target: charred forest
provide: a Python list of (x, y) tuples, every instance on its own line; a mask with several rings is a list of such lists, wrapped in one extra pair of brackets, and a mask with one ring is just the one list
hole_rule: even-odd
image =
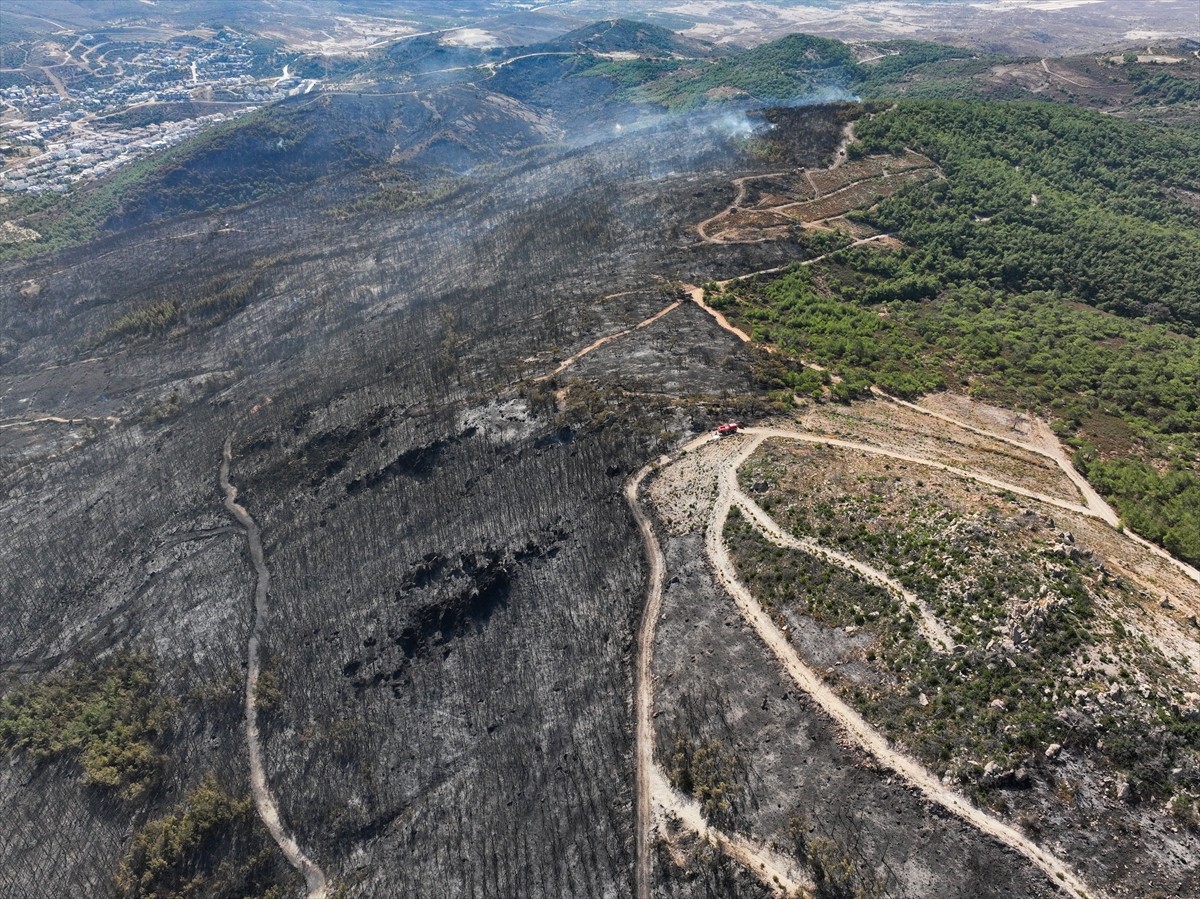
[[(404, 180), (421, 198), (396, 212), (354, 202), (385, 191), (372, 164), (249, 206), (116, 227), (110, 237), (5, 269), (3, 380), (47, 421), (4, 430), (3, 686), (15, 723), (5, 735), (18, 749), (4, 772), (3, 892), (15, 896), (142, 895), (156, 882), (116, 873), (120, 860), (146, 856), (138, 835), (180, 820), (205, 783), (235, 804), (248, 795), (242, 703), (255, 578), (242, 528), (223, 510), (218, 471), (227, 438), (238, 500), (259, 525), (270, 578), (270, 619), (263, 636), (260, 724), (269, 778), (288, 828), (350, 895), (429, 894), (433, 884), (460, 896), (615, 896), (629, 893), (633, 843), (631, 651), (643, 600), (644, 560), (620, 487), (647, 459), (765, 399), (750, 377), (752, 358), (690, 304), (656, 327), (548, 381), (535, 380), (591, 340), (640, 322), (677, 298), (680, 284), (775, 266), (803, 252), (799, 246), (697, 247), (688, 225), (728, 201), (730, 174), (759, 164), (735, 143), (722, 117), (663, 122), (570, 147), (537, 148), (432, 192), (439, 175), (414, 167)], [(207, 895), (291, 895), (302, 881), (254, 835), (219, 828), (168, 854), (162, 890), (194, 880)], [(91, 777), (86, 752), (139, 731), (145, 749), (132, 789)], [(77, 720), (45, 722), (38, 713), (45, 684), (82, 696)], [(85, 684), (121, 665), (137, 667), (135, 707), (125, 710), (123, 681), (90, 699)], [(816, 162), (833, 152), (837, 130), (804, 151)], [(140, 732), (137, 719), (153, 707), (155, 722)], [(83, 728), (77, 747), (58, 732)]]
[[(893, 771), (793, 681), (744, 617), (710, 552), (722, 531), (702, 516), (740, 461), (711, 433), (723, 422), (763, 423), (870, 398), (862, 335), (827, 331), (831, 368), (801, 360), (783, 338), (815, 300), (800, 292), (772, 312), (768, 272), (845, 297), (893, 276), (928, 299), (929, 272), (900, 271), (901, 232), (919, 219), (924, 188), (942, 192), (952, 166), (883, 132), (892, 103), (860, 102), (841, 89), (858, 69), (841, 43), (800, 37), (785, 46), (813, 67), (801, 86), (823, 102), (777, 105), (703, 80), (727, 65), (734, 81), (772, 58), (750, 51), (684, 78), (718, 50), (654, 27), (615, 22), (513, 50), (449, 47), (421, 36), (373, 57), (374, 76), (295, 95), (171, 152), (129, 184), (83, 187), (59, 220), (38, 209), (27, 220), (57, 242), (0, 260), (0, 604), (0, 895), (130, 897), (679, 897), (1055, 896), (1052, 817), (1032, 837), (982, 830)], [(818, 662), (867, 649), (859, 613), (845, 629), (805, 623)], [(1162, 849), (1127, 889), (1179, 877), (1178, 845)], [(876, 204), (894, 193), (918, 212), (885, 228)], [(690, 504), (639, 503), (671, 482), (675, 466)], [(1016, 816), (1003, 796), (976, 791), (969, 801), (984, 814)], [(812, 428), (834, 442), (851, 432), (835, 411)], [(1087, 869), (1093, 884), (1122, 863), (1114, 855)], [(885, 306), (863, 328), (890, 326)], [(623, 66), (654, 76), (635, 86)]]

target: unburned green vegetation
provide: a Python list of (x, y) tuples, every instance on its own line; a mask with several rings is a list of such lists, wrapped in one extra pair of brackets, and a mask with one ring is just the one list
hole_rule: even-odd
[(259, 821), (250, 797), (230, 795), (211, 772), (167, 815), (148, 822), (134, 838), (126, 857), (122, 860), (116, 878), (120, 899), (279, 899), (288, 894), (280, 883), (279, 853)]
[(696, 798), (705, 817), (718, 826), (729, 825), (737, 813), (736, 802), (742, 788), (736, 783), (737, 760), (732, 752), (716, 740), (695, 741), (680, 736), (672, 746), (665, 763), (668, 778), (677, 789)]
[(701, 105), (717, 96), (724, 98), (745, 93), (763, 102), (785, 102), (818, 91), (831, 91), (848, 86), (856, 71), (853, 55), (847, 46), (839, 41), (800, 34), (794, 34), (726, 58), (715, 60), (691, 60), (684, 64), (676, 60), (654, 61), (637, 60), (600, 63), (586, 74), (611, 77), (623, 86), (622, 96), (633, 101), (659, 104), (671, 110), (688, 110)]
[(1118, 771), (1146, 796), (1189, 796), (1200, 786), (1200, 728), (1185, 698), (1188, 680), (1180, 677), (1179, 662), (1110, 615), (1134, 594), (1128, 582), (1110, 576), (1106, 561), (1051, 520), (987, 488), (949, 481), (931, 484), (886, 462), (873, 463), (826, 448), (794, 450), (768, 444), (739, 473), (743, 484), (752, 484), (781, 526), (879, 568), (923, 600), (958, 644), (952, 653), (938, 652), (916, 633), (912, 612), (828, 561), (771, 544), (739, 516), (730, 518), (725, 535), (741, 577), (782, 627), (802, 615), (826, 627), (866, 633), (870, 640), (848, 651), (871, 671), (830, 668), (833, 685), (866, 716), (935, 770), (979, 792), (1030, 785), (1022, 766), (1040, 767), (1045, 748), (1056, 743), (1085, 752)]
[(942, 103), (902, 103), (895, 111), (860, 122), (856, 153), (899, 152), (907, 147), (927, 155), (943, 168), (947, 178), (891, 197), (865, 218), (881, 230), (893, 232), (914, 248), (897, 274), (930, 274), (943, 286), (973, 283), (1019, 292), (1053, 290), (1103, 309), (1193, 327), (1200, 323), (1200, 218), (1168, 191), (1200, 183), (1200, 137), (1189, 131), (1120, 122), (1096, 113), (1048, 104)]
[[(710, 292), (710, 301), (759, 340), (785, 351), (759, 365), (760, 380), (777, 391), (850, 400), (872, 385), (908, 397), (947, 388), (1051, 416), (1079, 451), (1078, 462), (1133, 526), (1190, 562), (1200, 561), (1200, 479), (1195, 468), (1200, 445), (1200, 347), (1194, 338), (1200, 312), (1200, 218), (1179, 198), (1200, 179), (1200, 146), (1189, 131), (1113, 122), (1100, 115), (1042, 104), (911, 103), (860, 122), (855, 155), (916, 149), (940, 165), (947, 177), (906, 188), (860, 216), (873, 227), (898, 235), (907, 248), (893, 253), (860, 246), (837, 253), (817, 271), (795, 267), (780, 277), (737, 283)], [(798, 360), (827, 366), (831, 376), (802, 367)]]
[(264, 272), (282, 262), (281, 256), (266, 256), (250, 262), (249, 268), (220, 275), (195, 284), (181, 286), (177, 297), (150, 302), (123, 315), (104, 328), (94, 339), (95, 345), (122, 339), (160, 339), (195, 328), (211, 326), (225, 320), (245, 307), (268, 283)]
[(730, 513), (724, 532), (725, 539), (737, 558), (757, 572), (756, 599), (780, 621), (783, 611), (799, 611), (827, 626), (865, 626), (885, 636), (889, 643), (904, 643), (916, 638), (911, 611), (900, 606), (886, 590), (813, 554), (777, 547), (765, 541), (735, 507)]
[(85, 783), (98, 787), (115, 790), (126, 799), (137, 799), (149, 789), (161, 768), (161, 742), (175, 704), (160, 694), (155, 685), (155, 664), (151, 657), (125, 654), (105, 662), (95, 671), (80, 666), (65, 674), (9, 692), (0, 702), (0, 743), (8, 749), (24, 751), (38, 762), (64, 756), (77, 759), (83, 770)]

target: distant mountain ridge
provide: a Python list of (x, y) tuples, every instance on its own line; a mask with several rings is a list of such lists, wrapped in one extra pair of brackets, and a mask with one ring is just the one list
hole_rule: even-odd
[(625, 18), (619, 18), (614, 20), (597, 22), (571, 31), (552, 41), (546, 42), (533, 48), (538, 51), (587, 52), (600, 54), (613, 53), (635, 53), (651, 56), (705, 57), (721, 55), (723, 51), (710, 42), (686, 37), (661, 26)]

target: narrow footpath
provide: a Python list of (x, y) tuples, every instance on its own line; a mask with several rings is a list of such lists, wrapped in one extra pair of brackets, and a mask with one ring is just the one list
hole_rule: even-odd
[(328, 892), (327, 880), (321, 868), (302, 851), (295, 839), (284, 827), (265, 772), (264, 755), (257, 717), (257, 691), (261, 671), (260, 646), (270, 613), (269, 600), (270, 575), (265, 563), (260, 529), (246, 509), (237, 503), (238, 489), (229, 482), (232, 452), (231, 437), (225, 440), (219, 474), (219, 483), (224, 495), (224, 508), (245, 531), (252, 562), (256, 575), (255, 598), (255, 616), (247, 649), (247, 674), (245, 688), (245, 722), (250, 772), (250, 788), (259, 816), (290, 864), (305, 877), (308, 899), (326, 899)]

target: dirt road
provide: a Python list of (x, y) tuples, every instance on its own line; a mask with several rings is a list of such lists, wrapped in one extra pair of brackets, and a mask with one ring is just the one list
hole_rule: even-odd
[(798, 896), (811, 893), (812, 881), (795, 860), (786, 858), (760, 843), (737, 833), (727, 832), (711, 827), (703, 815), (698, 801), (680, 794), (669, 784), (660, 769), (655, 768), (652, 773), (655, 800), (659, 803), (663, 813), (673, 815), (679, 823), (703, 839), (714, 843), (724, 852), (758, 877), (766, 885), (785, 897)]
[(1078, 87), (1089, 88), (1093, 87), (1094, 85), (1078, 81), (1067, 76), (1050, 68), (1047, 59), (1043, 58), (1041, 61), (1041, 67), (1046, 74), (1054, 78), (1057, 78), (1065, 82)]
[(999, 480), (983, 474), (956, 467), (898, 450), (821, 435), (778, 428), (745, 428), (742, 433), (754, 436), (774, 437), (837, 447), (892, 458), (897, 460), (938, 470), (987, 485), (1006, 492), (1018, 495), (1077, 514), (1095, 518), (1103, 517), (1087, 506), (1068, 502), (1048, 495)]
[(746, 183), (753, 180), (784, 176), (788, 172), (776, 172), (765, 174), (744, 176), (732, 179), (730, 183), (736, 187), (737, 191), (731, 204), (697, 225), (696, 230), (702, 242), (722, 244), (727, 241), (707, 236), (707, 228), (714, 222), (728, 215), (735, 213), (744, 203), (746, 192)]
[[(730, 244), (752, 244), (776, 240), (781, 236), (778, 232), (757, 237), (725, 237), (719, 232), (714, 238), (709, 232), (714, 225), (739, 211), (757, 213), (760, 217), (757, 225), (768, 230), (798, 224), (801, 228), (831, 230), (827, 223), (835, 219), (843, 219), (849, 208), (855, 208), (856, 202), (852, 201), (846, 210), (828, 212), (815, 220), (800, 216), (798, 220), (786, 212), (854, 190), (862, 184), (882, 179), (886, 182), (894, 176), (902, 179), (916, 172), (930, 170), (939, 178), (945, 177), (938, 166), (929, 158), (910, 149), (904, 151), (911, 157), (920, 157), (926, 165), (905, 168), (896, 172), (890, 171), (885, 165), (879, 173), (867, 174), (831, 185), (829, 190), (822, 190), (813, 174), (833, 172), (849, 162), (849, 147), (856, 141), (855, 122), (846, 124), (830, 165), (824, 169), (798, 168), (791, 172), (805, 179), (812, 192), (811, 197), (802, 197), (775, 205), (765, 205), (765, 199), (749, 209), (744, 207), (747, 191), (746, 184), (752, 180), (784, 176), (790, 172), (778, 172), (738, 177), (729, 182), (737, 189), (732, 204), (693, 226), (702, 243), (723, 245)], [(877, 236), (856, 242), (851, 246), (881, 237)], [(763, 220), (762, 216), (770, 216), (773, 220)], [(808, 262), (821, 261), (823, 256)]]
[(265, 564), (260, 530), (246, 509), (236, 502), (238, 491), (228, 480), (232, 455), (231, 438), (226, 438), (218, 477), (226, 510), (245, 531), (251, 558), (256, 574), (254, 623), (248, 643), (245, 694), (245, 721), (250, 769), (250, 787), (259, 816), (290, 864), (306, 878), (308, 899), (326, 899), (328, 888), (326, 877), (320, 867), (307, 856), (284, 827), (266, 776), (261, 738), (257, 720), (257, 690), (261, 669), (260, 644), (269, 616), (269, 572)]
[(935, 651), (948, 653), (953, 651), (954, 642), (941, 623), (923, 601), (881, 570), (822, 545), (811, 539), (798, 538), (781, 528), (770, 515), (741, 490), (737, 484), (735, 471), (733, 501), (771, 542), (782, 547), (801, 551), (856, 573), (865, 580), (888, 591), (899, 603), (902, 608), (918, 609), (917, 627)]
[(43, 416), (38, 418), (26, 419), (19, 419), (6, 422), (0, 423), (0, 429), (5, 429), (14, 428), (41, 423), (53, 423), (69, 425), (86, 423), (87, 419), (81, 419), (66, 418), (58, 416)]
[[(735, 198), (730, 205), (696, 225), (695, 230), (704, 243), (723, 244), (729, 242), (721, 239), (709, 237), (706, 231), (710, 225), (725, 216), (733, 214), (744, 204), (746, 193), (746, 185), (748, 181), (784, 176), (790, 172), (785, 171), (754, 175), (750, 175), (732, 179), (730, 183), (736, 188)], [(849, 122), (842, 131), (842, 139), (835, 151), (834, 158), (827, 170), (834, 170), (843, 165), (848, 159), (848, 148), (856, 139), (854, 122)], [(796, 170), (806, 178), (814, 193), (814, 199), (822, 195), (811, 178), (808, 168)], [(772, 207), (769, 211), (800, 205), (800, 202), (778, 207)]]
[(773, 431), (767, 430), (749, 431), (743, 449), (724, 464), (719, 477), (718, 494), (710, 518), (705, 540), (706, 551), (718, 580), (734, 600), (742, 614), (800, 689), (804, 690), (849, 736), (880, 763), (902, 777), (929, 799), (994, 839), (1023, 855), (1045, 872), (1053, 883), (1077, 897), (1096, 897), (1100, 895), (1089, 888), (1061, 860), (1032, 842), (1019, 832), (975, 807), (964, 797), (945, 786), (919, 763), (898, 751), (822, 681), (819, 675), (803, 661), (786, 636), (778, 629), (762, 607), (738, 578), (723, 539), (723, 529), (737, 490), (736, 472), (738, 468)]
[(648, 327), (681, 305), (683, 301), (677, 300), (667, 306), (654, 315), (624, 330), (598, 339), (561, 362), (554, 370), (546, 374), (533, 378), (534, 382), (543, 382), (552, 378), (566, 370), (575, 364), (582, 358), (600, 347), (624, 337), (638, 330)]
[(51, 67), (47, 66), (39, 66), (38, 69), (43, 72), (50, 81), (61, 98), (65, 100), (70, 100), (71, 98), (62, 80), (51, 71)]
[[(894, 235), (885, 233), (870, 236), (855, 240), (840, 249), (813, 258), (753, 272), (716, 282), (719, 287), (766, 275), (783, 272), (792, 265), (809, 266), (823, 261), (834, 253), (881, 240), (894, 239)], [(732, 325), (725, 316), (706, 303), (704, 289), (693, 285), (684, 285), (693, 301), (712, 317), (723, 329), (736, 336), (743, 342), (751, 342), (751, 337), (740, 329)]]
[(751, 338), (747, 333), (732, 325), (722, 313), (705, 303), (705, 292), (703, 288), (692, 285), (683, 285), (685, 289), (694, 303), (712, 317), (722, 329), (732, 334), (745, 343), (751, 342)]
[(1076, 469), (1061, 443), (1044, 422), (1035, 419), (1035, 441), (1022, 441), (971, 425), (958, 419), (894, 397), (873, 386), (871, 391), (878, 397), (925, 415), (954, 425), (970, 432), (1006, 443), (1043, 456), (1056, 463), (1079, 492), (1089, 512), (1115, 529), (1121, 530), (1125, 537), (1175, 567), (1191, 580), (1200, 583), (1200, 570), (1175, 557), (1164, 549), (1123, 526), (1118, 514)]
[(634, 674), (635, 734), (635, 804), (636, 808), (635, 865), (635, 899), (650, 899), (653, 868), (653, 838), (656, 814), (673, 816), (680, 825), (715, 844), (758, 876), (764, 884), (787, 897), (811, 885), (799, 866), (761, 844), (738, 834), (726, 833), (709, 825), (701, 813), (698, 803), (674, 790), (654, 761), (655, 740), (653, 722), (653, 655), (656, 626), (661, 615), (666, 562), (651, 521), (642, 509), (639, 500), (640, 487), (648, 475), (661, 465), (669, 464), (680, 455), (697, 450), (714, 439), (711, 434), (703, 434), (691, 441), (672, 457), (667, 457), (644, 467), (625, 484), (624, 493), (641, 535), (649, 568), (646, 603), (638, 633)]
[(635, 883), (637, 899), (649, 899), (653, 860), (650, 843), (653, 830), (653, 809), (651, 803), (651, 774), (654, 762), (653, 695), (652, 667), (655, 626), (661, 612), (665, 560), (651, 523), (640, 507), (638, 495), (642, 482), (654, 469), (654, 465), (646, 465), (625, 486), (625, 497), (640, 531), (649, 569), (647, 596), (637, 641), (637, 655), (634, 673), (634, 691), (636, 715), (635, 750), (635, 800), (636, 810)]

